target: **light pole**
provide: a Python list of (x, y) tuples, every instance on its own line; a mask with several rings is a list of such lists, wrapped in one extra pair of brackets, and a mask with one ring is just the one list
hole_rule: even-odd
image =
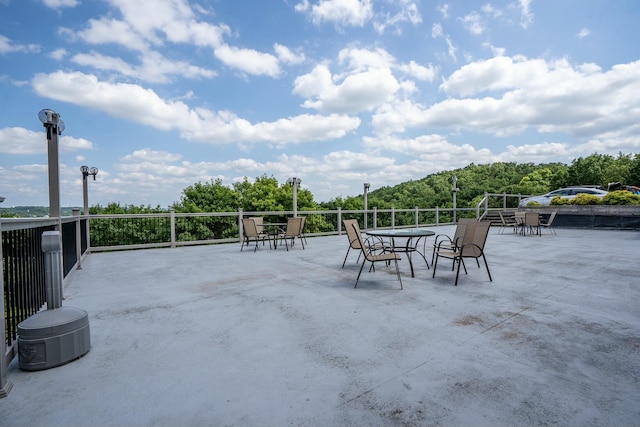
[(84, 164), (80, 169), (82, 173), (83, 179), (83, 204), (84, 210), (83, 212), (85, 216), (89, 214), (88, 201), (88, 193), (87, 176), (92, 175), (94, 181), (99, 169), (95, 167), (90, 168)]
[(368, 206), (368, 191), (370, 187), (370, 183), (364, 183), (363, 208), (364, 206), (364, 229), (366, 230), (368, 226), (368, 220), (367, 216)]
[(292, 177), (287, 180), (287, 184), (292, 185), (293, 191), (293, 203), (294, 217), (297, 217), (297, 188), (301, 182), (301, 179), (296, 177)]
[(457, 185), (457, 177), (453, 174), (452, 181), (452, 190), (451, 188), (452, 193), (453, 203), (453, 223), (456, 223), (456, 195), (458, 190)]
[(50, 109), (44, 109), (39, 112), (38, 117), (46, 129), (48, 145), (48, 171), (49, 193), (49, 216), (52, 218), (60, 218), (60, 213), (59, 171), (58, 148), (58, 136), (62, 133), (65, 128), (64, 122), (60, 119), (60, 115), (56, 112)]

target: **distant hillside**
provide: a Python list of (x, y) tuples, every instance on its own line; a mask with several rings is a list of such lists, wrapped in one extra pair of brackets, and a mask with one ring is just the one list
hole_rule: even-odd
[[(47, 217), (49, 213), (49, 209), (48, 206), (17, 206), (13, 207), (5, 208), (0, 206), (0, 216), (5, 217), (34, 218), (38, 218)], [(74, 207), (61, 207), (61, 216), (71, 216)]]

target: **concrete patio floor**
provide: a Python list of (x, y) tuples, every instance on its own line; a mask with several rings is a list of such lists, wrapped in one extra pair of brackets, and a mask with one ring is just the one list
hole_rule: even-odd
[[(92, 348), (85, 356), (66, 365), (32, 373), (20, 370), (16, 358), (9, 367), (8, 378), (14, 385), (8, 397), (0, 400), (0, 426), (523, 426), (546, 425), (575, 426), (640, 426), (640, 232), (632, 231), (558, 229), (558, 235), (520, 236), (494, 228), (487, 239), (487, 257), (494, 282), (489, 281), (486, 270), (468, 261), (468, 276), (462, 273), (457, 287), (453, 286), (454, 274), (442, 264), (435, 279), (422, 260), (415, 260), (416, 277), (411, 279), (406, 259), (400, 262), (404, 290), (400, 290), (393, 270), (378, 266), (376, 273), (364, 271), (357, 289), (352, 288), (359, 268), (352, 253), (344, 269), (340, 268), (347, 246), (347, 236), (309, 238), (305, 251), (299, 244), (287, 253), (284, 247), (240, 251), (239, 244), (158, 249), (90, 254), (65, 285), (63, 306), (79, 307), (89, 312)], [(453, 226), (433, 228), (438, 233), (452, 233)]]

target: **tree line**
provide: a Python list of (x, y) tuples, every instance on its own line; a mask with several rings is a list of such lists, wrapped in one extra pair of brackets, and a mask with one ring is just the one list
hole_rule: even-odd
[[(463, 168), (431, 174), (421, 179), (409, 181), (393, 186), (383, 186), (368, 193), (368, 208), (388, 209), (392, 207), (398, 209), (452, 207), (452, 176), (457, 177), (457, 208), (473, 208), (484, 196), (484, 192), (530, 195), (542, 194), (558, 188), (574, 185), (599, 185), (606, 189), (608, 184), (614, 182), (640, 186), (640, 153), (630, 154), (619, 154), (615, 156), (595, 153), (587, 157), (574, 159), (569, 165), (561, 163), (529, 163), (499, 162), (477, 165), (473, 163)], [(90, 207), (90, 214), (130, 214), (167, 212), (172, 209), (179, 213), (218, 212), (236, 212), (240, 209), (246, 212), (292, 211), (292, 187), (286, 183), (279, 183), (275, 177), (264, 174), (252, 182), (247, 178), (230, 186), (224, 185), (220, 179), (196, 183), (185, 188), (182, 192), (180, 199), (167, 208), (138, 205), (122, 205), (114, 201), (104, 206), (98, 204)], [(343, 198), (337, 197), (325, 202), (316, 202), (308, 189), (298, 187), (296, 195), (299, 211), (325, 210), (363, 210), (363, 194)], [(2, 216), (18, 216), (10, 209), (0, 209)]]

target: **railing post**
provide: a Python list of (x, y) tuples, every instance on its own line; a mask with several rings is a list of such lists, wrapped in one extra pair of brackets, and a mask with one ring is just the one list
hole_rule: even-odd
[(337, 227), (338, 235), (341, 235), (342, 233), (342, 223), (341, 219), (342, 215), (341, 211), (341, 207), (338, 207), (337, 220)]
[(373, 224), (372, 224), (374, 231), (377, 227), (377, 207), (374, 207), (373, 210), (373, 218), (372, 220)]
[(416, 228), (419, 227), (419, 215), (418, 208), (416, 205), (415, 210), (415, 222)]
[(244, 209), (240, 208), (238, 210), (238, 224), (239, 236), (239, 240), (242, 244), (243, 242), (243, 227), (242, 222), (243, 214), (243, 210)]
[(395, 207), (392, 207), (391, 210), (391, 228), (394, 229), (395, 229)]
[(171, 248), (176, 247), (176, 239), (175, 218), (175, 209), (171, 208), (173, 209), (170, 209), (170, 222)]
[(80, 211), (79, 207), (72, 209), (72, 214), (76, 219), (75, 223), (76, 223), (76, 248), (77, 270), (82, 269), (82, 245), (81, 230)]
[[(6, 331), (5, 307), (4, 304), (5, 300), (4, 289), (4, 283), (3, 268), (0, 267), (0, 312), (2, 316), (2, 344), (0, 344), (0, 350), (2, 350), (0, 354), (0, 398), (7, 397), (13, 386), (13, 384), (7, 380), (7, 367), (8, 363), (7, 358), (7, 348), (6, 344), (7, 340)], [(3, 260), (2, 245), (2, 226), (0, 221), (0, 260)]]
[(439, 208), (440, 207), (436, 206), (435, 211), (435, 223), (437, 227), (439, 224)]

